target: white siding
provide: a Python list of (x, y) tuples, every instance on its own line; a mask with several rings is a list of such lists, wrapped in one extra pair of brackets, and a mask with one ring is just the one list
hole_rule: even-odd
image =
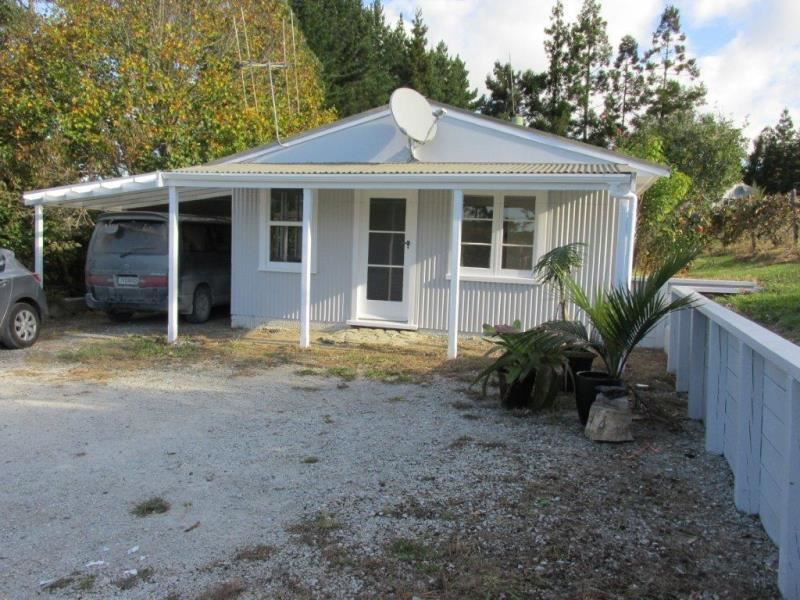
[[(608, 285), (612, 280), (616, 233), (617, 203), (604, 192), (550, 192), (548, 213), (549, 231), (548, 249), (571, 242), (583, 242), (587, 244), (585, 251), (586, 263), (578, 274), (578, 279), (585, 289), (592, 290)], [(418, 284), (417, 323), (421, 329), (443, 331), (447, 329), (447, 309), (449, 298), (449, 284), (447, 276), (451, 192), (422, 190), (419, 195), (418, 268)], [(480, 333), (484, 324), (512, 323), (518, 318), (526, 328), (553, 318), (556, 312), (556, 304), (550, 288), (536, 284), (517, 284), (462, 281), (461, 292), (460, 331), (467, 333)]]
[[(298, 273), (267, 272), (258, 270), (259, 218), (257, 190), (234, 190), (232, 204), (232, 285), (231, 316), (233, 326), (252, 327), (271, 321), (299, 321), (300, 277)], [(320, 190), (318, 195), (317, 236), (313, 241), (317, 246), (317, 270), (311, 276), (311, 321), (318, 323), (340, 323), (349, 318), (351, 290), (352, 234), (354, 195), (351, 190)]]
[[(295, 273), (262, 272), (258, 270), (258, 200), (256, 190), (236, 190), (233, 199), (233, 238), (232, 319), (235, 326), (253, 327), (269, 321), (293, 321), (299, 319), (299, 275)], [(312, 321), (318, 323), (344, 323), (351, 315), (352, 252), (354, 195), (352, 191), (321, 190), (318, 198), (317, 269), (311, 281)], [(586, 243), (586, 263), (577, 276), (585, 289), (594, 290), (612, 282), (617, 209), (616, 202), (605, 192), (549, 192), (547, 248), (577, 241)], [(447, 275), (451, 193), (446, 190), (420, 190), (419, 195), (417, 250), (417, 282), (416, 323), (422, 330), (446, 331), (449, 290)], [(461, 287), (461, 303), (460, 332), (479, 333), (484, 323), (511, 323), (518, 318), (527, 327), (555, 317), (556, 305), (549, 288), (536, 284), (517, 284), (464, 281)]]

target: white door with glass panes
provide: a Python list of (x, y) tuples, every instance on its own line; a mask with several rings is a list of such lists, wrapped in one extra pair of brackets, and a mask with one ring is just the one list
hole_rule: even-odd
[(359, 215), (358, 222), (359, 234), (358, 300), (357, 319), (409, 322), (412, 303), (412, 267), (415, 262), (416, 236), (417, 197), (414, 191), (363, 192), (358, 205)]
[(543, 218), (547, 200), (544, 192), (528, 193), (521, 192), (505, 193), (464, 193), (461, 250), (461, 274), (478, 278), (495, 279), (517, 279), (530, 282), (533, 267), (543, 247), (545, 230)]

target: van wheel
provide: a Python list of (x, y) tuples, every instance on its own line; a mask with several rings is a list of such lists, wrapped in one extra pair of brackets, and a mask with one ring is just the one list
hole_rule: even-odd
[(108, 311), (106, 314), (111, 321), (117, 323), (124, 323), (129, 321), (133, 317), (133, 312), (127, 311)]
[(212, 306), (212, 300), (209, 288), (204, 285), (196, 287), (193, 298), (192, 312), (186, 315), (186, 320), (191, 323), (204, 323), (210, 318)]
[(38, 338), (40, 330), (40, 320), (38, 312), (34, 307), (27, 303), (21, 302), (14, 305), (9, 312), (5, 325), (0, 333), (0, 339), (7, 348), (12, 349), (20, 349), (30, 347)]

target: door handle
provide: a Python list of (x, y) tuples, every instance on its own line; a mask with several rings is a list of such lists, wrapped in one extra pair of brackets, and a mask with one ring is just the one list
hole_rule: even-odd
[(411, 242), (410, 240), (406, 240), (405, 242), (405, 246), (407, 249), (410, 248)]

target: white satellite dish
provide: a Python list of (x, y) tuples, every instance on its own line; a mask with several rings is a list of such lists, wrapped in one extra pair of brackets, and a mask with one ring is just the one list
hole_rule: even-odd
[(391, 113), (397, 126), (411, 141), (412, 155), (415, 145), (423, 145), (433, 139), (436, 134), (438, 121), (445, 113), (444, 109), (439, 108), (433, 109), (425, 97), (414, 90), (409, 88), (399, 88), (392, 93), (390, 100)]

